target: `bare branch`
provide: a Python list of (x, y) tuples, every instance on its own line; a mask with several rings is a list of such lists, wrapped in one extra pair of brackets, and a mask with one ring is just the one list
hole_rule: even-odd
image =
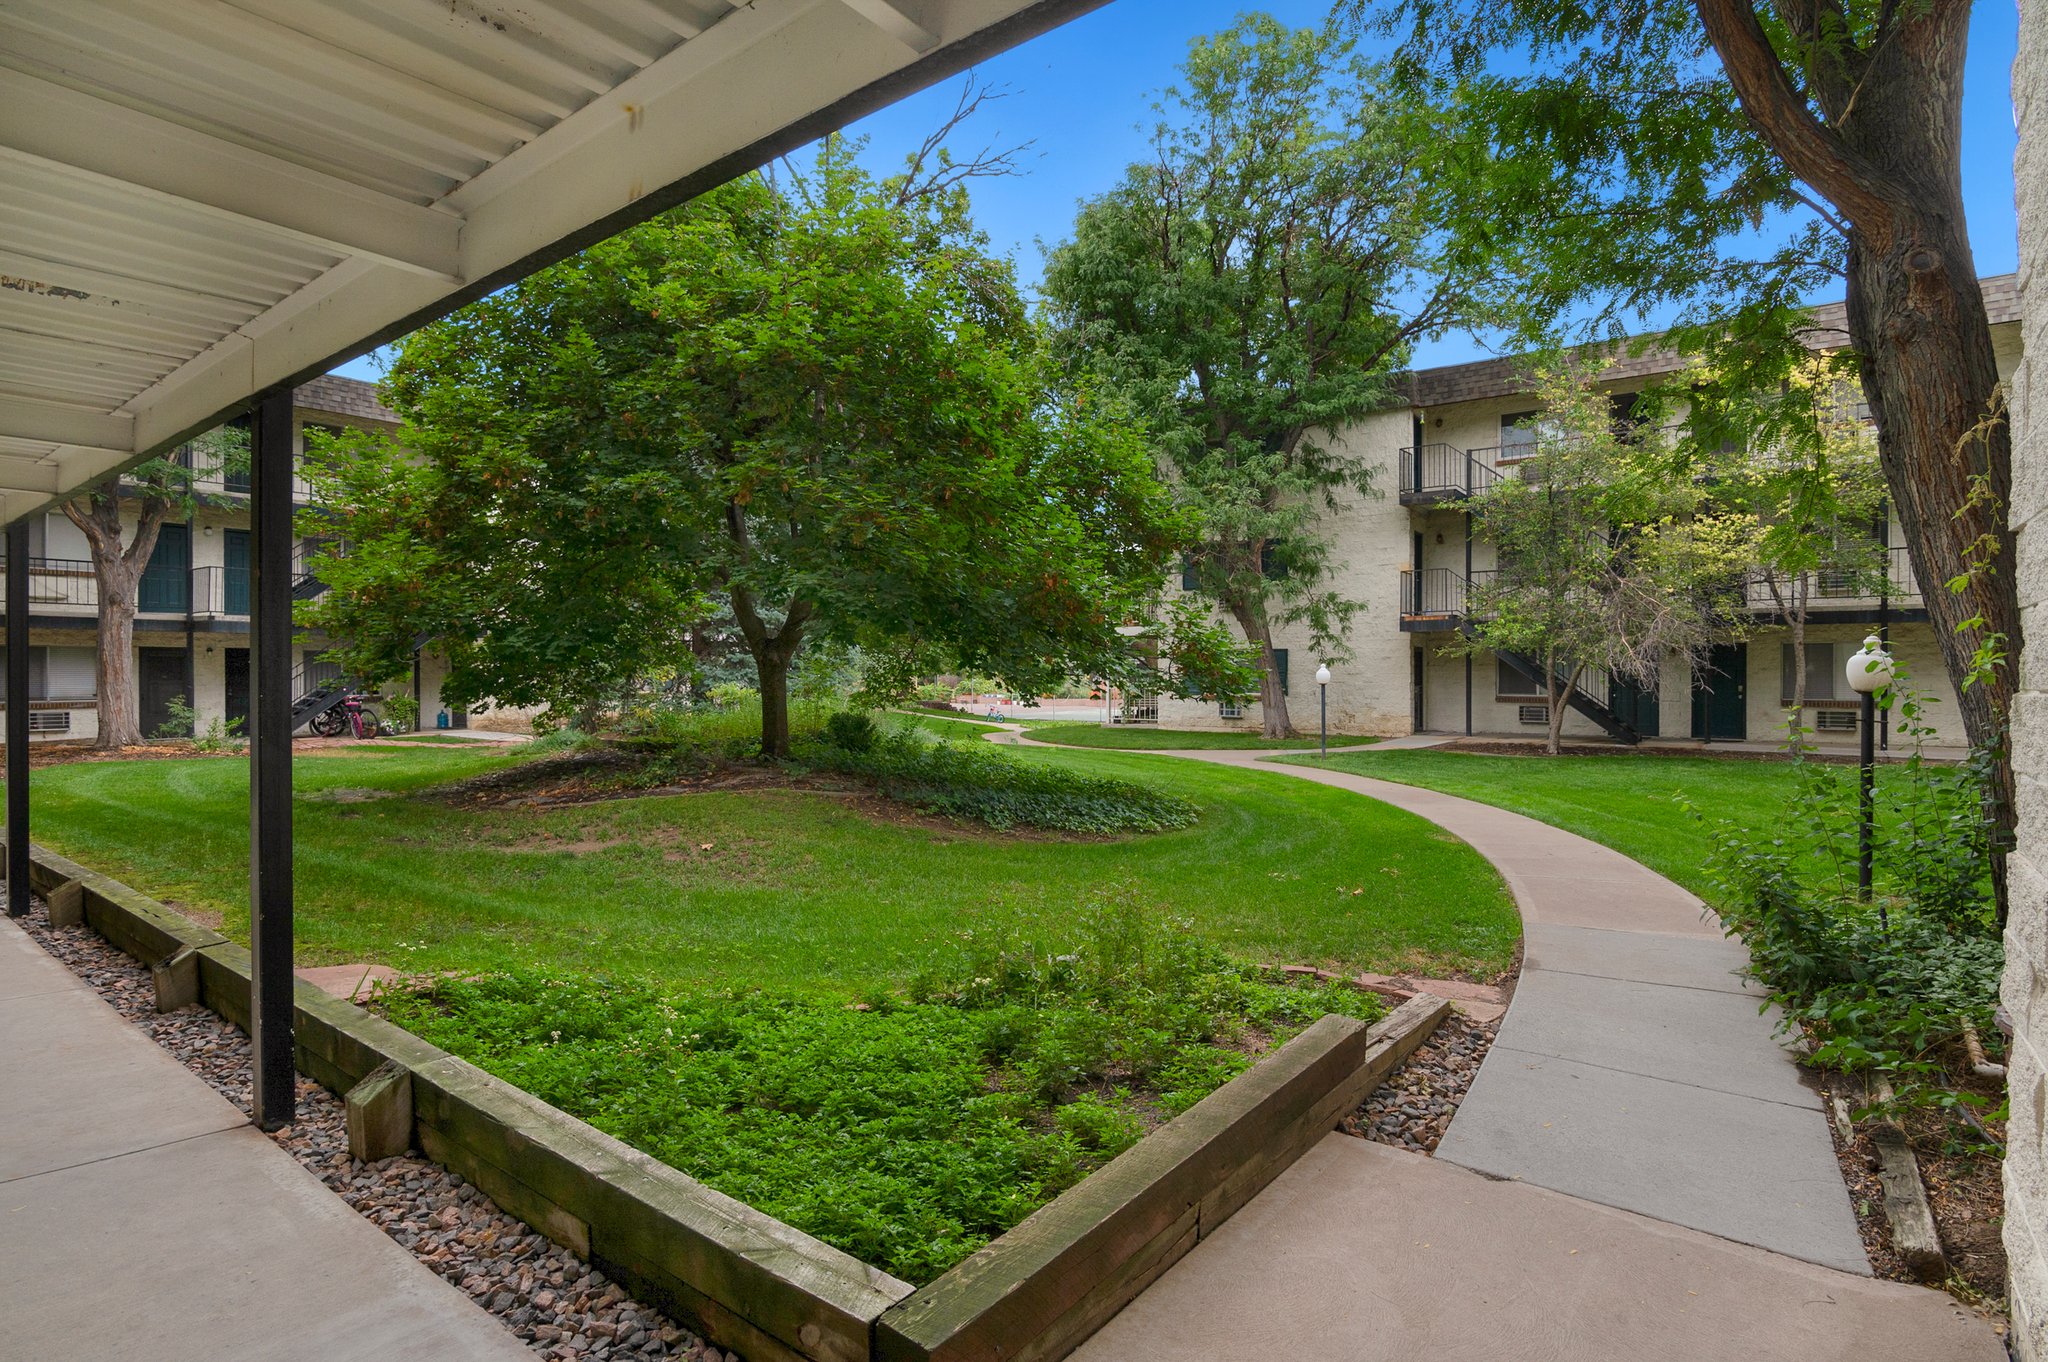
[(954, 110), (913, 150), (897, 183), (896, 203), (899, 207), (937, 196), (970, 179), (1015, 177), (1028, 173), (1018, 165), (1019, 157), (1036, 143), (1031, 139), (1009, 147), (1000, 147), (994, 139), (966, 159), (955, 159), (947, 147), (948, 140), (986, 105), (1009, 96), (1009, 89), (979, 82), (971, 71), (963, 82)]

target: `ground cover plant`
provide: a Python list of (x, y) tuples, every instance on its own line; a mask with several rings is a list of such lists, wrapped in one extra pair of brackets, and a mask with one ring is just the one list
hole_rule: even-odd
[(1326, 986), (1303, 988), (1232, 959), (1179, 923), (1124, 892), (1090, 908), (1079, 927), (1041, 938), (1007, 927), (965, 932), (901, 990), (876, 990), (854, 1005), (770, 989), (682, 989), (656, 981), (525, 970), (433, 982), (383, 995), (379, 1006), (408, 1028), (719, 1189), (912, 1282), (926, 1282), (1248, 1066), (1254, 1055), (1329, 1011), (1374, 1019), (1383, 1007), (1372, 994)]
[[(1164, 729), (1151, 726), (1104, 726), (1095, 723), (1056, 721), (1036, 724), (1028, 734), (1033, 740), (1068, 746), (1120, 750), (1245, 750), (1318, 749), (1319, 743), (1317, 736), (1273, 739), (1254, 731), (1212, 731)], [(1331, 748), (1367, 746), (1375, 742), (1374, 738), (1349, 735), (1332, 735), (1328, 741)]]

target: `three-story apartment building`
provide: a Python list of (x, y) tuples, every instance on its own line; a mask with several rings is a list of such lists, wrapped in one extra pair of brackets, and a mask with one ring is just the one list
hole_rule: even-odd
[[(1519, 362), (1499, 359), (1417, 371), (1407, 376), (1406, 401), (1350, 426), (1337, 439), (1374, 468), (1377, 497), (1351, 497), (1325, 523), (1335, 542), (1336, 589), (1364, 604), (1346, 635), (1348, 657), (1333, 664), (1328, 700), (1332, 731), (1390, 736), (1417, 733), (1541, 736), (1549, 718), (1542, 682), (1510, 659), (1461, 647), (1471, 585), (1495, 569), (1494, 547), (1475, 531), (1470, 501), (1534, 450), (1533, 409)], [(1772, 593), (1756, 583), (1745, 594), (1750, 626), (1715, 647), (1700, 670), (1672, 658), (1653, 687), (1589, 677), (1583, 704), (1565, 717), (1565, 736), (1768, 741), (1781, 735), (1791, 698), (1792, 648)], [(1857, 741), (1858, 708), (1842, 667), (1867, 633), (1882, 633), (1915, 687), (1928, 695), (1936, 743), (1963, 743), (1960, 718), (1896, 520), (1883, 531), (1883, 585), (1817, 576), (1807, 614), (1808, 686), (1803, 721), (1822, 745)], [(1318, 652), (1304, 628), (1283, 628), (1275, 632), (1296, 728), (1314, 727)], [(1261, 707), (1163, 699), (1156, 706), (1158, 722), (1172, 727), (1258, 730)], [(2016, 279), (2008, 275), (1983, 281), (2001, 375), (2012, 373), (2020, 349)], [(1655, 347), (1618, 358), (1599, 378), (1617, 399), (1682, 366), (1676, 353)], [(1817, 309), (1816, 341), (1846, 343), (1844, 309), (1838, 304)]]
[[(195, 512), (186, 520), (163, 525), (140, 587), (134, 642), (142, 730), (152, 735), (170, 721), (175, 701), (191, 707), (202, 730), (216, 721), (247, 720), (250, 700), (250, 544), (246, 473), (195, 472)], [(99, 731), (96, 680), (98, 592), (85, 536), (60, 510), (52, 510), (26, 525), (30, 540), (31, 733), (37, 740), (90, 739)], [(302, 457), (309, 428), (396, 428), (397, 417), (377, 401), (374, 384), (328, 375), (304, 385), (294, 394), (297, 454)], [(313, 634), (295, 644), (294, 696), (304, 696), (336, 678), (337, 668), (321, 659), (327, 640)], [(440, 711), (441, 663), (431, 648), (421, 651), (410, 682), (425, 724), (433, 725)], [(308, 598), (324, 588), (307, 564), (316, 545), (302, 541), (295, 554), (295, 594)], [(124, 541), (132, 535), (137, 509), (124, 506)], [(309, 486), (300, 478), (294, 487), (301, 504), (309, 499)], [(449, 721), (458, 727), (467, 720), (458, 710)]]

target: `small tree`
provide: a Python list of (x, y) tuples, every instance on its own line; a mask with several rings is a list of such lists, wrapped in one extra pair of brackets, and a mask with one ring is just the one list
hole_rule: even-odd
[(1768, 373), (1747, 364), (1733, 374), (1709, 364), (1691, 367), (1642, 406), (1659, 411), (1682, 400), (1688, 411), (1676, 448), (1676, 476), (1709, 478), (1712, 502), (1731, 523), (1745, 523), (1753, 565), (1750, 578), (1788, 630), (1793, 659), (1788, 729), (1797, 743), (1809, 685), (1806, 651), (1807, 628), (1817, 590), (1836, 595), (1873, 596), (1890, 589), (1888, 556), (1878, 537), (1888, 512), (1875, 437), (1854, 410), (1854, 366), (1845, 355), (1783, 351), (1784, 364)]
[[(96, 681), (98, 717), (97, 748), (116, 749), (142, 742), (133, 637), (141, 584), (164, 525), (175, 516), (189, 520), (199, 501), (193, 487), (195, 474), (214, 474), (247, 467), (248, 443), (245, 431), (228, 425), (193, 440), (178, 456), (153, 458), (117, 478), (110, 478), (61, 505), (65, 516), (81, 530), (87, 542), (98, 594)], [(133, 504), (136, 518), (132, 531), (123, 528), (123, 504)]]
[(1546, 751), (1558, 754), (1565, 711), (1592, 671), (1653, 686), (1665, 661), (1675, 655), (1695, 662), (1730, 624), (1729, 587), (1738, 585), (1749, 539), (1741, 519), (1716, 513), (1698, 483), (1669, 477), (1667, 459), (1650, 434), (1615, 423), (1609, 402), (1573, 367), (1559, 365), (1538, 375), (1534, 393), (1543, 406), (1534, 452), (1473, 502), (1476, 522), (1497, 547), (1498, 568), (1472, 588), (1470, 648), (1530, 658), (1540, 673), (1549, 710)]
[(1277, 626), (1306, 625), (1324, 656), (1343, 657), (1345, 625), (1362, 604), (1334, 590), (1332, 544), (1323, 516), (1348, 496), (1375, 496), (1369, 463), (1336, 438), (1341, 429), (1389, 403), (1411, 342), (1457, 320), (1458, 272), (1432, 249), (1439, 141), (1424, 111), (1392, 99), (1376, 71), (1327, 30), (1290, 30), (1267, 16), (1249, 16), (1221, 35), (1191, 45), (1183, 86), (1164, 95), (1153, 161), (1131, 166), (1119, 187), (1083, 206), (1071, 240), (1051, 252), (1043, 288), (1067, 363), (1078, 371), (1104, 374), (1151, 429), (1162, 471), (1201, 523), (1185, 572), (1196, 593), (1229, 615), (1263, 659), (1261, 702), (1265, 736), (1281, 738), (1293, 732), (1272, 639)]

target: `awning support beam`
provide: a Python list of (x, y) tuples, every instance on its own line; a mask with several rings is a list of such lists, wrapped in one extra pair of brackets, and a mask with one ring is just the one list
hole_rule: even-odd
[(26, 523), (17, 520), (5, 532), (6, 624), (5, 686), (6, 832), (7, 914), (13, 917), (25, 916), (30, 910), (29, 868), (30, 864), (29, 783), (29, 539)]
[(252, 691), (250, 756), (252, 997), (250, 1031), (253, 1048), (253, 1118), (259, 1129), (276, 1130), (295, 1119), (295, 1062), (293, 1032), (293, 867), (291, 711), (293, 413), (291, 390), (283, 389), (259, 399), (252, 424), (251, 497)]

